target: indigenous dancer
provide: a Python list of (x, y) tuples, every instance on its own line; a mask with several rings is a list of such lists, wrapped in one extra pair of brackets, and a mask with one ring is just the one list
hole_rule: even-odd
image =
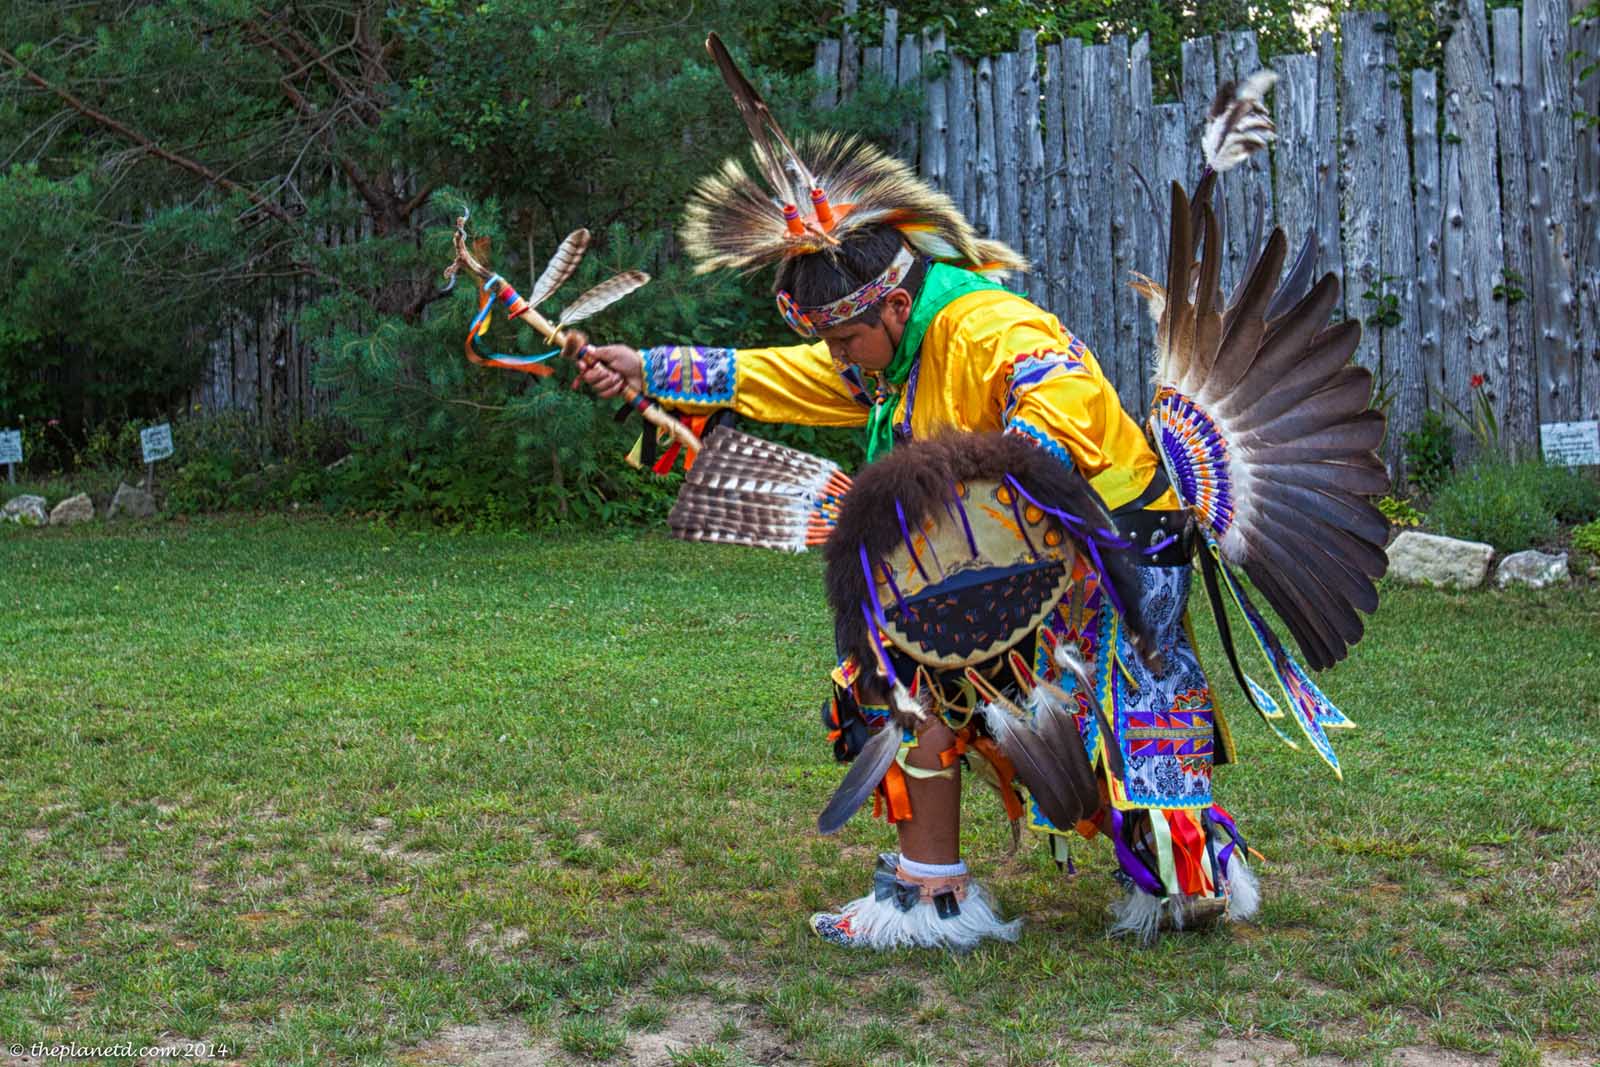
[[(1314, 241), (1282, 278), (1286, 241), (1277, 231), (1257, 253), (1229, 304), (1219, 294), (1220, 235), (1208, 202), (1215, 175), (1273, 136), (1261, 99), (1271, 76), (1220, 91), (1206, 138), (1207, 171), (1192, 201), (1174, 184), (1166, 285), (1138, 282), (1158, 326), (1157, 397), (1146, 431), (1124, 411), (1089, 347), (1047, 312), (986, 277), (1026, 267), (1014, 250), (980, 238), (952, 204), (896, 160), (857, 140), (829, 135), (791, 145), (714, 36), (708, 43), (751, 129), (762, 184), (734, 160), (700, 185), (688, 210), (683, 244), (701, 269), (777, 267), (776, 300), (784, 318), (808, 343), (777, 348), (601, 346), (583, 377), (606, 396), (631, 387), (688, 416), (728, 409), (753, 420), (865, 428), (868, 465), (849, 490), (825, 547), (840, 656), (824, 718), (837, 758), (854, 763), (819, 826), (834, 831), (869, 797), (899, 832), (899, 851), (882, 856), (867, 894), (810, 922), (819, 935), (843, 946), (969, 948), (986, 938), (1015, 940), (1021, 921), (1003, 921), (958, 854), (960, 779), (963, 765), (997, 788), (1012, 820), (1045, 832), (1057, 861), (1069, 865), (1068, 834), (1110, 837), (1125, 890), (1112, 929), (1150, 939), (1159, 929), (1254, 916), (1259, 895), (1237, 822), (1212, 797), (1212, 767), (1234, 760), (1234, 743), (1192, 645), (1185, 611), (1196, 558), (1225, 637), (1230, 602), (1279, 683), (1282, 702), (1245, 676), (1229, 641), (1229, 661), (1249, 700), (1276, 733), (1287, 714), (1337, 772), (1325, 729), (1348, 724), (1272, 634), (1228, 565), (1242, 567), (1318, 669), (1343, 658), (1375, 604), (1387, 526), (1365, 497), (1385, 491), (1381, 415), (1368, 410), (1370, 375), (1347, 364), (1361, 330), (1353, 321), (1325, 328), (1339, 288), (1331, 274), (1310, 286)], [(684, 536), (736, 540), (708, 530), (764, 521), (762, 443), (717, 429), (690, 479), (729, 487), (749, 508), (680, 500), (673, 527)], [(745, 543), (783, 543), (756, 533)]]

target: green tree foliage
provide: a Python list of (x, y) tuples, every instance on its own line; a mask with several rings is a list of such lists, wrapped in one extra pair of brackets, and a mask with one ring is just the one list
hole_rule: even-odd
[[(470, 283), (440, 299), (454, 217), (470, 207), (473, 233), (493, 238), (492, 265), (523, 289), (568, 230), (587, 225), (598, 237), (583, 270), (555, 302), (613, 270), (644, 266), (657, 280), (592, 325), (596, 335), (645, 342), (770, 340), (778, 328), (768, 302), (736, 278), (695, 278), (673, 260), (673, 228), (690, 184), (743, 143), (743, 130), (701, 45), (709, 27), (743, 49), (741, 26), (758, 23), (749, 0), (725, 0), (689, 10), (663, 0), (597, 5), (560, 0), (257, 5), (239, 0), (130, 1), (100, 5), (11, 4), (0, 78), (0, 244), (11, 283), (0, 297), (0, 413), (63, 418), (81, 434), (102, 420), (174, 411), (198, 379), (208, 343), (228, 314), (255, 309), (271, 284), (292, 283), (314, 298), (297, 326), (322, 342), (317, 374), (358, 432), (369, 492), (351, 505), (420, 507), (450, 517), (488, 499), (510, 514), (608, 513), (633, 487), (615, 459), (634, 433), (611, 428), (611, 408), (565, 388), (566, 382), (468, 366), (460, 346), (475, 303)], [(812, 123), (810, 73), (768, 70), (754, 63), (750, 72), (795, 130)], [(911, 97), (875, 85), (847, 119), (868, 134), (895, 128)], [(487, 340), (502, 351), (529, 351), (538, 339), (498, 325)]]
[[(614, 429), (608, 409), (560, 382), (466, 365), (460, 341), (475, 304), (469, 284), (440, 297), (454, 216), (470, 207), (473, 233), (492, 237), (492, 265), (523, 288), (569, 229), (587, 225), (598, 237), (575, 287), (616, 269), (645, 267), (656, 281), (590, 325), (595, 336), (641, 342), (770, 340), (782, 334), (758, 281), (692, 277), (676, 258), (673, 231), (688, 187), (745, 139), (701, 44), (708, 28), (722, 31), (791, 131), (822, 124), (882, 137), (918, 104), (918, 92), (867, 82), (847, 107), (817, 114), (809, 72), (815, 38), (840, 28), (838, 7), (799, 9), (750, 0), (712, 0), (689, 7), (669, 0), (413, 0), (262, 4), (246, 0), (134, 0), (73, 4), (3, 0), (6, 31), (0, 42), (0, 252), (9, 284), (0, 293), (0, 418), (58, 419), (80, 442), (104, 422), (169, 415), (183, 406), (223, 325), (290, 289), (308, 307), (296, 327), (321, 347), (316, 373), (353, 429), (369, 480), (350, 506), (418, 507), (452, 518), (489, 499), (508, 514), (613, 513), (634, 489), (613, 457), (635, 431)], [(983, 4), (903, 0), (902, 29), (944, 25), (953, 49), (973, 55), (1012, 47), (1020, 27), (1038, 28), (1043, 40), (1149, 33), (1159, 88), (1175, 89), (1182, 39), (1224, 29), (1255, 28), (1265, 57), (1310, 46), (1295, 3), (1233, 0), (998, 0)], [(539, 339), (499, 324), (487, 340), (502, 351), (531, 351)], [(864, 39), (881, 32), (882, 4), (865, 3), (851, 25)], [(1429, 0), (1372, 0), (1398, 12), (1432, 11)], [(267, 339), (264, 374), (280, 374), (281, 339)], [(266, 422), (294, 413), (258, 411)]]

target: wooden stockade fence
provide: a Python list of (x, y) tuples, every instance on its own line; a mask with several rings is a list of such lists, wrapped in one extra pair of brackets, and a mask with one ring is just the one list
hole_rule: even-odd
[(1326, 32), (1315, 54), (1260, 57), (1253, 32), (1232, 33), (1184, 43), (1181, 102), (1153, 103), (1148, 40), (1040, 45), (1024, 31), (1015, 52), (974, 60), (947, 52), (942, 32), (901, 35), (895, 13), (887, 11), (881, 41), (821, 41), (815, 53), (823, 108), (848, 98), (863, 76), (923, 85), (922, 116), (901, 129), (896, 150), (953, 199), (981, 231), (1025, 252), (1035, 267), (1020, 286), (1090, 344), (1131, 412), (1148, 406), (1154, 327), (1127, 282), (1130, 270), (1162, 278), (1171, 180), (1191, 185), (1200, 172), (1199, 133), (1216, 86), (1269, 65), (1280, 77), (1269, 103), (1280, 133), (1274, 150), (1223, 176), (1218, 201), (1226, 225), (1224, 285), (1242, 274), (1254, 212), (1289, 232), (1291, 253), (1313, 228), (1322, 242), (1318, 269), (1343, 279), (1343, 314), (1369, 323), (1356, 359), (1376, 372), (1391, 417), (1390, 459), (1429, 409), (1471, 411), (1471, 379), (1481, 373), (1505, 442), (1523, 455), (1537, 451), (1539, 423), (1600, 419), (1600, 136), (1575, 116), (1600, 113), (1600, 75), (1580, 85), (1568, 52), (1600, 53), (1600, 23), (1570, 28), (1567, 0), (1533, 0), (1486, 15), (1484, 0), (1463, 0), (1461, 18), (1445, 48), (1444, 70), (1412, 72), (1408, 100), (1379, 13), (1348, 13), (1340, 23), (1342, 62)]
[[(1024, 32), (1015, 52), (973, 60), (947, 52), (942, 35), (900, 34), (896, 12), (886, 11), (881, 40), (823, 40), (815, 49), (823, 109), (849, 97), (865, 77), (922, 86), (924, 107), (900, 129), (895, 149), (956, 201), (982, 232), (1002, 238), (1029, 256), (1036, 268), (1021, 285), (1093, 348), (1131, 411), (1146, 409), (1154, 327), (1126, 282), (1132, 269), (1160, 279), (1164, 265), (1169, 181), (1192, 183), (1200, 171), (1199, 132), (1215, 86), (1268, 65), (1281, 77), (1269, 101), (1281, 136), (1273, 151), (1224, 176), (1219, 201), (1228, 225), (1224, 281), (1238, 278), (1255, 205), (1291, 236), (1291, 252), (1313, 227), (1322, 243), (1319, 267), (1343, 278), (1345, 314), (1371, 323), (1357, 358), (1379, 373), (1391, 415), (1390, 458), (1427, 409), (1470, 408), (1470, 379), (1481, 373), (1507, 441), (1525, 454), (1537, 448), (1539, 423), (1600, 418), (1600, 136), (1575, 122), (1575, 112), (1600, 113), (1600, 75), (1579, 85), (1567, 52), (1600, 53), (1600, 21), (1569, 29), (1567, 0), (1531, 0), (1486, 16), (1483, 0), (1463, 0), (1461, 22), (1447, 43), (1443, 71), (1413, 71), (1407, 100), (1378, 13), (1348, 13), (1341, 23), (1342, 63), (1325, 33), (1315, 54), (1260, 57), (1253, 33), (1231, 33), (1184, 44), (1181, 101), (1153, 103), (1148, 41), (1039, 44)], [(284, 280), (259, 311), (231, 313), (214, 338), (206, 375), (191, 398), (200, 407), (295, 420), (324, 411), (328, 399), (312, 387), (313, 348), (297, 322), (312, 294), (307, 283)], [(358, 226), (329, 242), (364, 236)]]

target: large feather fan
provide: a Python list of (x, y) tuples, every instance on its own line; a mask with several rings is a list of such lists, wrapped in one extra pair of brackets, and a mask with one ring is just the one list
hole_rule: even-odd
[[(691, 194), (682, 231), (683, 245), (700, 273), (726, 268), (750, 272), (790, 256), (827, 252), (854, 231), (877, 224), (895, 225), (916, 250), (935, 260), (987, 273), (1027, 270), (1027, 260), (1003, 243), (982, 238), (950, 199), (924, 182), (907, 164), (854, 137), (828, 133), (790, 140), (777, 124), (765, 102), (745, 78), (714, 33), (706, 43), (750, 131), (759, 181), (738, 158), (725, 161), (719, 171), (702, 180)], [(816, 196), (822, 196), (826, 218), (818, 216)], [(785, 214), (786, 206), (796, 213), (793, 227)]]
[[(1311, 667), (1321, 669), (1342, 660), (1364, 631), (1361, 615), (1377, 609), (1375, 580), (1386, 572), (1387, 521), (1368, 498), (1389, 491), (1388, 472), (1376, 453), (1384, 433), (1384, 415), (1370, 407), (1372, 374), (1350, 362), (1362, 329), (1354, 320), (1327, 325), (1339, 295), (1339, 282), (1330, 272), (1308, 288), (1314, 241), (1280, 284), (1287, 246), (1281, 229), (1271, 233), (1225, 308), (1219, 286), (1221, 244), (1218, 224), (1209, 204), (1210, 178), (1200, 184), (1194, 205), (1174, 182), (1166, 285), (1143, 287), (1154, 308), (1159, 299), (1157, 393), (1151, 419), (1157, 443), (1184, 503), (1196, 512), (1222, 561), (1241, 567), (1287, 625)], [(1196, 248), (1205, 246), (1195, 274)]]

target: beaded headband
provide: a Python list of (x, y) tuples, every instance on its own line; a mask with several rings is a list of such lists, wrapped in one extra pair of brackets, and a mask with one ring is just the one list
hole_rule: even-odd
[(785, 320), (795, 332), (808, 339), (816, 338), (819, 331), (840, 325), (862, 314), (878, 304), (906, 278), (917, 258), (908, 247), (902, 246), (892, 262), (882, 273), (845, 297), (824, 305), (805, 307), (798, 305), (787, 291), (780, 290), (776, 297), (777, 305)]

